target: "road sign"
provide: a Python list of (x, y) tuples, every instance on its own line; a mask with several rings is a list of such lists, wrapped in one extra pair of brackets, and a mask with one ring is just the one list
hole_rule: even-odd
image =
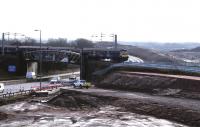
[(16, 66), (14, 65), (9, 65), (8, 68), (8, 72), (16, 72)]

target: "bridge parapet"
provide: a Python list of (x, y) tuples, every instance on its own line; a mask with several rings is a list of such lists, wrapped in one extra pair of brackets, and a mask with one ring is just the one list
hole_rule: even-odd
[(99, 60), (110, 59), (108, 60), (118, 62), (122, 61), (126, 61), (128, 58), (128, 54), (126, 50), (121, 50), (105, 49), (84, 49), (83, 51), (83, 55), (87, 56), (90, 59)]
[(34, 51), (24, 52), (24, 54), (25, 60), (30, 61), (39, 61), (40, 57), (40, 53), (42, 53), (42, 61), (49, 62), (59, 62), (74, 63), (78, 64), (80, 60), (80, 54), (75, 52), (68, 51), (64, 51), (60, 50), (62, 51), (52, 50), (36, 50), (38, 51)]

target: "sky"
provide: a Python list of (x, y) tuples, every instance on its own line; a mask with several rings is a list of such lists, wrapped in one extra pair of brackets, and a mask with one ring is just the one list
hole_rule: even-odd
[[(119, 41), (142, 42), (200, 42), (200, 0), (0, 0), (0, 33), (4, 32), (21, 33), (29, 37), (39, 38), (39, 33), (33, 30), (38, 29), (42, 30), (42, 39), (44, 40), (50, 38), (66, 38), (70, 40), (78, 38), (86, 38), (95, 41), (100, 40), (100, 33), (104, 34), (103, 40), (108, 40), (112, 41), (114, 39), (109, 35), (117, 33)], [(92, 37), (92, 35), (96, 35), (99, 37)], [(10, 39), (15, 36), (10, 35)], [(22, 38), (21, 36), (17, 36), (17, 38)]]

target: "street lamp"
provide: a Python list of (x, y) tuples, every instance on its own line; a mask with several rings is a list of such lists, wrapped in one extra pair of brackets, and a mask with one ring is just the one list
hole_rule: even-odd
[[(17, 48), (18, 50), (20, 45), (18, 44), (20, 43), (19, 40), (16, 39), (16, 32), (15, 34), (15, 40), (17, 43)], [(22, 37), (27, 37), (23, 34), (18, 34)]]
[(40, 80), (40, 92), (41, 90), (41, 82), (42, 68), (42, 51), (41, 47), (42, 49), (41, 36), (41, 30), (37, 30), (39, 29), (33, 31), (37, 31), (40, 32), (40, 55), (39, 59), (40, 67), (39, 73), (40, 75), (39, 74)]
[(116, 51), (117, 49), (117, 34), (110, 34), (112, 35), (109, 37), (113, 37), (114, 43), (114, 47)]
[(4, 56), (5, 52), (4, 53), (5, 41), (5, 35), (8, 35), (8, 37), (10, 33), (8, 32), (6, 33), (2, 33), (2, 46), (1, 50), (2, 52), (2, 56)]
[[(13, 33), (14, 37), (14, 40), (17, 45), (16, 45), (18, 50), (19, 46), (19, 43), (21, 43), (17, 40), (17, 36), (27, 37), (23, 34), (19, 33)], [(11, 34), (10, 32), (9, 34)]]

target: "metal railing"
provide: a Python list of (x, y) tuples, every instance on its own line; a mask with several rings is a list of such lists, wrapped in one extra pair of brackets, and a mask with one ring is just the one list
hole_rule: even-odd
[(1, 94), (0, 93), (0, 98), (7, 98), (16, 96), (21, 95), (28, 95), (33, 91), (31, 90), (21, 90), (17, 92), (9, 92)]

